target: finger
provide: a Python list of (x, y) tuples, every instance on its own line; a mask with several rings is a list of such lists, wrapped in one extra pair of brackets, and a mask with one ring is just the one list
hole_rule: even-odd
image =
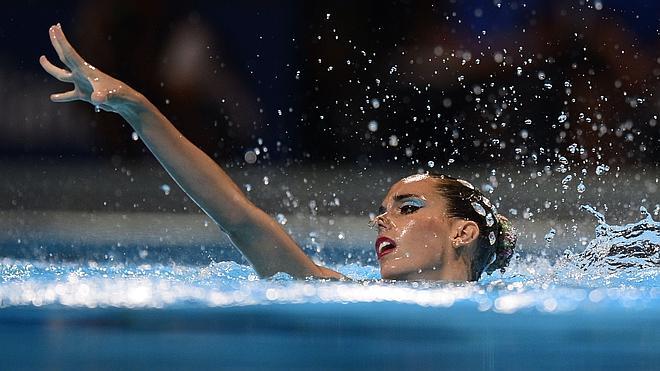
[(39, 61), (44, 70), (57, 79), (64, 82), (73, 82), (72, 73), (64, 69), (57, 67), (50, 62), (45, 56), (41, 56)]
[(49, 31), (52, 43), (61, 61), (67, 65), (71, 69), (82, 66), (86, 63), (70, 44), (63, 33), (60, 23), (51, 27)]
[(72, 67), (67, 64), (65, 56), (60, 44), (60, 43), (57, 38), (56, 31), (56, 29), (59, 27), (56, 25), (50, 27), (49, 32), (50, 39), (51, 43), (53, 46), (61, 61), (67, 65), (68, 67)]
[(73, 90), (68, 92), (62, 93), (52, 94), (50, 97), (51, 101), (56, 102), (68, 102), (78, 100), (80, 99), (78, 92), (75, 90)]

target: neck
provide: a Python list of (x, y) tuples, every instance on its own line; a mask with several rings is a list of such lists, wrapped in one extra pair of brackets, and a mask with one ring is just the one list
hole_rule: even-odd
[(467, 248), (457, 250), (452, 251), (458, 253), (447, 257), (439, 269), (423, 271), (417, 275), (424, 277), (419, 279), (450, 281), (458, 281), (462, 282), (469, 281), (476, 281), (479, 277), (473, 277), (472, 271), (471, 260), (468, 256), (469, 252)]
[(436, 269), (424, 269), (419, 272), (410, 273), (402, 277), (396, 278), (398, 279), (410, 281), (440, 281), (457, 282), (476, 281), (476, 279), (471, 273), (470, 267), (461, 260), (454, 260)]

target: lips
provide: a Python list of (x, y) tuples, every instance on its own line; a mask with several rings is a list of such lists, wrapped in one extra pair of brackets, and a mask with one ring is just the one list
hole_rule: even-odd
[(380, 237), (376, 239), (375, 245), (376, 253), (379, 260), (386, 255), (392, 252), (397, 248), (396, 243), (392, 239), (385, 237)]

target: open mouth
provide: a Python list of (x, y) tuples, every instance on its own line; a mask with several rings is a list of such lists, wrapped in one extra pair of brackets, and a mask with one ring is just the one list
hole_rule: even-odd
[(396, 247), (396, 243), (392, 240), (386, 237), (380, 237), (376, 240), (375, 245), (376, 251), (378, 259), (380, 259), (384, 256), (394, 251)]

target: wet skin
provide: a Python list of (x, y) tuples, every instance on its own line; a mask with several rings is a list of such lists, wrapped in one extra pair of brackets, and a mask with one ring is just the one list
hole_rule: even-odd
[(435, 179), (422, 175), (414, 175), (403, 179), (393, 185), (384, 199), (375, 222), (378, 228), (378, 236), (376, 240), (376, 249), (378, 254), (378, 244), (391, 239), (397, 246), (393, 249), (384, 249), (379, 255), (381, 276), (386, 279), (409, 280), (436, 280), (465, 281), (470, 279), (470, 263), (479, 227), (473, 222), (447, 216), (446, 201), (437, 191)]
[[(51, 95), (53, 102), (86, 101), (106, 111), (119, 113), (130, 125), (179, 186), (221, 227), (261, 276), (267, 277), (279, 272), (285, 272), (297, 278), (315, 277), (341, 279), (342, 275), (327, 268), (316, 265), (278, 223), (248, 200), (239, 187), (216, 162), (184, 137), (168, 119), (145, 97), (122, 82), (100, 71), (84, 61), (66, 39), (60, 25), (55, 25), (49, 29), (50, 39), (60, 59), (68, 69), (55, 66), (42, 55), (40, 62), (44, 69), (58, 80), (73, 84), (73, 90)], [(470, 279), (470, 263), (478, 230), (476, 223), (446, 216), (445, 200), (436, 192), (434, 179), (422, 176), (411, 176), (396, 183), (390, 190), (382, 205), (383, 209), (377, 221), (380, 240), (394, 243), (393, 248), (380, 253), (381, 275), (386, 279), (429, 280), (447, 280), (464, 281)]]

